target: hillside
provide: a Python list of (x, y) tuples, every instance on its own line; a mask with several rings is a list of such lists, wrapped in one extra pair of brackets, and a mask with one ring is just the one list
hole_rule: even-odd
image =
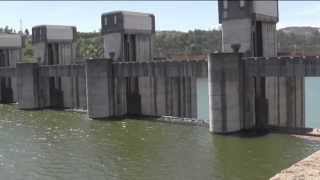
[[(154, 56), (166, 58), (175, 57), (184, 57), (192, 55), (204, 55), (210, 52), (220, 51), (221, 47), (221, 31), (217, 30), (194, 30), (189, 32), (169, 31), (157, 31), (154, 40)], [(291, 53), (289, 54), (320, 55), (320, 35), (319, 28), (315, 27), (287, 27), (278, 30), (278, 50), (284, 54)], [(103, 57), (103, 41), (100, 33), (79, 33), (78, 35), (77, 45), (78, 43), (78, 56), (82, 58), (97, 57)], [(27, 57), (32, 56), (32, 52), (30, 43), (27, 43), (27, 47), (24, 51)]]
[(291, 26), (293, 27), (288, 27), (280, 29), (282, 31), (288, 34), (292, 33), (296, 35), (305, 35), (310, 36), (314, 34), (315, 33), (319, 32), (320, 28), (316, 27), (312, 27), (306, 26), (308, 27), (303, 27)]
[(319, 55), (320, 53), (320, 35), (319, 28), (317, 27), (289, 27), (278, 30), (278, 48), (280, 52), (290, 52), (294, 54), (315, 55)]

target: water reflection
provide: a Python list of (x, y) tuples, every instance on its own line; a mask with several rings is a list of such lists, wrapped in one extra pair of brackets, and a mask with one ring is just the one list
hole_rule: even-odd
[(320, 148), (317, 144), (287, 136), (270, 134), (262, 137), (254, 138), (239, 138), (241, 137), (211, 135), (206, 128), (135, 120), (111, 121), (96, 121), (87, 119), (86, 114), (52, 111), (17, 111), (14, 106), (0, 105), (0, 173), (2, 179), (85, 179), (138, 180), (187, 179), (225, 179), (229, 180), (236, 179), (266, 179), (282, 169)]

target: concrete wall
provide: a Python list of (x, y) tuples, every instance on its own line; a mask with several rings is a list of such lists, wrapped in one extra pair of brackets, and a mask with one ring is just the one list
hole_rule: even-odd
[[(304, 111), (305, 101), (303, 96), (304, 92), (304, 77), (296, 78), (274, 77), (266, 77), (266, 96), (268, 100), (269, 106), (268, 120), (270, 125), (279, 126), (283, 126), (285, 127), (290, 125), (290, 127), (304, 127)], [(277, 55), (277, 44), (274, 42), (277, 42), (276, 29), (276, 23), (262, 23), (263, 45), (263, 53), (265, 57), (273, 57)], [(298, 116), (299, 120), (295, 118)]]
[(74, 89), (75, 89), (76, 93), (74, 100), (75, 101), (74, 103), (75, 105), (73, 106), (77, 109), (83, 109), (83, 110), (87, 109), (87, 102), (86, 85), (86, 79), (85, 74), (83, 75), (75, 78), (77, 79), (74, 82), (76, 85)]
[(266, 1), (261, 0), (257, 1), (253, 1), (253, 11), (254, 13), (269, 16), (274, 17), (278, 17), (278, 0), (268, 0)]
[(125, 12), (123, 13), (124, 19), (124, 29), (137, 30), (147, 30), (152, 31), (153, 29), (153, 23), (152, 16), (149, 14), (135, 13), (129, 12)]
[[(164, 87), (166, 86), (165, 82), (158, 81), (156, 78), (152, 77), (140, 77), (138, 80), (139, 92), (141, 99), (141, 112), (143, 115), (156, 116), (158, 115), (157, 108), (163, 109), (160, 104), (164, 104), (162, 99), (157, 98), (157, 96), (161, 96), (161, 94), (158, 95), (157, 88), (158, 87)], [(145, 62), (152, 61), (152, 39), (151, 35), (140, 34), (136, 34), (136, 58), (138, 62)]]
[[(290, 78), (280, 77), (279, 78), (273, 77), (273, 81), (268, 80), (268, 84), (269, 92), (268, 90), (269, 106), (269, 124), (273, 126), (282, 127), (292, 127), (301, 128), (305, 127), (305, 105), (304, 90), (304, 78), (298, 77), (294, 78)], [(270, 84), (272, 83), (278, 83), (276, 84)], [(273, 88), (277, 86), (279, 88)]]
[(70, 43), (62, 42), (58, 44), (59, 52), (59, 64), (71, 64), (75, 63), (75, 59), (76, 49), (75, 51), (76, 44), (74, 43)]
[(114, 60), (119, 60), (117, 59), (122, 58), (122, 38), (121, 33), (111, 33), (103, 36), (104, 42), (104, 57), (110, 59), (110, 53), (113, 52), (115, 53)]
[(40, 64), (46, 64), (47, 54), (47, 46), (45, 42), (40, 42), (38, 43), (34, 43), (33, 45), (33, 49), (34, 57), (37, 59)]
[(163, 115), (169, 115), (181, 117), (197, 117), (197, 98), (196, 77), (207, 77), (207, 63), (204, 61), (176, 62), (178, 61), (145, 61), (136, 63), (128, 62), (114, 63), (113, 71), (115, 77), (139, 77), (139, 92), (141, 96), (141, 113), (144, 115), (156, 116)]
[(251, 19), (247, 18), (249, 19), (239, 19), (227, 20), (222, 23), (222, 40), (223, 52), (232, 52), (231, 44), (240, 44), (241, 46), (239, 51), (241, 52), (245, 52), (249, 50), (251, 50), (251, 31), (252, 26), (251, 23)]
[(101, 30), (102, 34), (106, 34), (110, 33), (119, 32), (133, 34), (151, 34), (155, 32), (155, 20), (154, 15), (150, 14), (136, 12), (122, 11), (115, 11), (111, 12), (102, 14), (101, 19)]
[(22, 46), (22, 40), (21, 35), (17, 34), (12, 34), (0, 33), (0, 48), (21, 48)]
[(316, 68), (309, 69), (309, 63), (312, 64), (310, 67), (317, 67), (317, 64), (311, 63), (313, 58), (308, 59), (310, 60), (304, 61), (299, 58), (290, 58), (284, 57), (282, 58), (271, 58), (267, 60), (263, 58), (257, 61), (256, 60), (252, 61), (250, 59), (251, 63), (255, 64), (254, 66), (250, 65), (250, 62), (246, 61), (246, 67), (248, 67), (248, 73), (252, 76), (267, 76), (266, 89), (266, 94), (268, 99), (269, 105), (269, 124), (274, 126), (289, 127), (305, 127), (305, 120), (304, 77), (312, 74), (312, 76), (317, 75), (313, 73), (316, 72)]
[[(270, 89), (275, 100), (270, 102), (278, 103), (275, 118), (270, 118), (269, 125), (288, 127), (304, 127), (304, 104), (298, 103), (304, 100), (304, 86), (298, 79), (306, 75), (320, 76), (320, 62), (319, 57), (307, 59), (273, 58), (269, 59), (261, 58), (256, 59), (248, 58), (241, 58), (239, 54), (228, 53), (211, 54), (207, 69), (203, 68), (203, 64), (208, 65), (205, 61), (172, 62), (168, 61), (158, 62), (142, 62), (113, 63), (107, 60), (100, 59), (87, 61), (86, 71), (83, 64), (75, 65), (61, 65), (39, 66), (35, 63), (19, 63), (16, 71), (14, 67), (6, 67), (0, 68), (0, 76), (17, 77), (19, 107), (23, 109), (31, 109), (48, 107), (45, 91), (49, 90), (43, 80), (49, 77), (68, 77), (81, 79), (82, 85), (86, 83), (86, 91), (80, 84), (76, 85), (78, 94), (87, 92), (89, 117), (100, 118), (127, 115), (127, 77), (152, 77), (151, 82), (154, 91), (148, 91), (149, 87), (146, 87), (148, 95), (145, 103), (149, 106), (140, 114), (155, 116), (167, 115), (181, 117), (197, 117), (197, 92), (196, 83), (196, 78), (204, 78), (208, 69), (209, 73), (209, 108), (210, 130), (219, 133), (227, 133), (249, 128), (255, 125), (254, 117), (259, 111), (253, 109), (252, 102), (255, 98), (253, 84), (246, 79), (263, 76), (286, 78), (284, 82), (274, 81), (279, 88)], [(78, 95), (78, 99), (72, 102), (72, 108), (85, 107), (84, 100)], [(118, 67), (130, 72), (124, 73), (119, 72)], [(87, 81), (83, 79), (85, 71)], [(270, 87), (275, 87), (272, 83)], [(269, 107), (274, 106), (269, 103)]]
[(188, 77), (170, 77), (172, 78), (155, 77), (151, 78), (147, 77), (141, 77), (140, 80), (145, 80), (139, 85), (141, 96), (141, 110), (143, 115), (156, 116), (161, 116), (165, 115), (179, 117), (188, 117), (193, 118), (197, 117), (197, 95), (196, 78)]
[[(196, 61), (184, 62), (172, 62), (174, 61), (163, 62), (151, 61), (142, 63), (134, 63), (130, 62), (124, 63), (112, 63), (104, 59), (87, 61), (87, 77), (84, 76), (85, 70), (85, 64), (59, 65), (42, 65), (40, 66), (36, 63), (31, 63), (31, 65), (20, 63), (17, 74), (19, 81), (19, 85), (20, 101), (23, 101), (21, 108), (26, 109), (43, 108), (50, 107), (48, 77), (70, 78), (75, 80), (69, 85), (76, 90), (73, 95), (70, 108), (86, 108), (87, 99), (83, 98), (84, 97), (92, 100), (88, 104), (92, 107), (90, 117), (95, 118), (100, 118), (114, 116), (122, 116), (127, 115), (127, 81), (127, 77), (137, 77), (146, 78), (149, 84), (145, 83), (146, 87), (145, 95), (141, 90), (142, 96), (145, 96), (143, 104), (147, 104), (144, 110), (141, 114), (145, 115), (158, 116), (167, 115), (181, 117), (191, 117), (195, 118), (197, 115), (197, 99), (196, 78), (200, 75), (204, 78), (207, 73), (203, 66), (207, 63), (204, 61), (200, 63)], [(0, 68), (0, 76), (9, 77), (16, 77), (16, 71), (14, 67), (8, 68)], [(115, 69), (120, 68), (128, 73), (121, 73)], [(33, 98), (30, 104), (26, 103), (29, 98)], [(159, 73), (163, 70), (167, 70), (169, 73)], [(107, 103), (108, 108), (104, 109), (106, 106), (101, 103)], [(152, 85), (152, 91), (150, 91), (149, 83)], [(90, 82), (86, 82), (86, 78), (90, 78)], [(108, 94), (106, 102), (104, 98)], [(132, 64), (136, 64), (136, 66), (131, 66)], [(134, 74), (131, 72), (140, 72)], [(22, 74), (26, 74), (25, 78)], [(165, 64), (166, 66), (160, 65)]]
[(122, 116), (127, 114), (127, 78), (115, 77), (113, 81), (114, 86), (113, 89), (114, 95), (113, 99), (114, 113), (115, 116)]
[[(17, 63), (21, 62), (22, 58), (22, 49), (11, 49), (9, 53), (9, 66), (14, 67), (16, 67), (16, 63)], [(11, 80), (11, 84), (13, 92), (13, 101), (16, 102), (17, 102), (17, 81), (15, 77), (12, 77)]]
[[(73, 85), (75, 80), (75, 78), (71, 77), (61, 77), (61, 83), (64, 99), (64, 107), (66, 108), (70, 108), (74, 107), (73, 101), (78, 97), (74, 96), (76, 95), (76, 93)], [(64, 64), (66, 65), (73, 64), (75, 60), (75, 45), (74, 43), (70, 43), (62, 42), (58, 44), (59, 54), (59, 64)], [(71, 30), (73, 29), (71, 28), (70, 28)]]
[[(48, 45), (51, 44), (58, 48), (53, 48), (53, 58), (57, 64), (66, 65), (75, 64), (76, 46), (74, 42), (70, 41), (67, 42), (62, 39), (65, 38), (73, 38), (73, 27), (55, 26), (51, 27), (46, 29), (48, 30), (47, 35), (52, 39), (62, 38), (57, 41), (53, 42), (38, 42), (33, 44), (34, 54), (35, 57), (41, 65), (48, 65), (49, 61), (48, 52)], [(86, 103), (84, 99), (86, 99), (85, 90), (83, 83), (85, 83), (85, 77), (80, 78), (63, 76), (64, 77), (60, 77), (61, 81), (61, 88), (63, 95), (63, 108), (86, 108)], [(49, 107), (52, 103), (50, 102), (49, 77), (40, 77), (40, 81), (42, 82), (40, 86), (40, 93), (42, 94), (43, 98), (40, 99), (40, 103), (41, 107)], [(61, 31), (66, 33), (57, 34), (57, 33)]]
[(277, 56), (277, 37), (276, 24), (274, 23), (263, 22), (262, 25), (262, 33), (263, 53), (264, 57), (273, 57)]
[[(21, 60), (22, 51), (21, 48), (6, 48), (1, 50), (4, 56), (3, 55), (3, 59), (1, 59), (2, 63), (6, 63), (2, 65), (4, 66), (7, 67), (16, 67), (16, 63), (20, 62)], [(1, 78), (5, 79), (7, 88), (11, 88), (13, 95), (12, 100), (13, 102), (17, 102), (17, 88), (16, 86), (17, 82), (15, 77), (3, 77)], [(0, 95), (0, 100), (2, 100), (2, 98)]]
[(47, 40), (51, 40), (68, 41), (72, 41), (74, 38), (73, 32), (74, 33), (73, 27), (69, 26), (45, 26), (47, 27), (46, 30)]
[(150, 35), (138, 34), (136, 36), (136, 53), (137, 61), (148, 61), (152, 60), (153, 56), (152, 55), (152, 45), (153, 47), (152, 37)]

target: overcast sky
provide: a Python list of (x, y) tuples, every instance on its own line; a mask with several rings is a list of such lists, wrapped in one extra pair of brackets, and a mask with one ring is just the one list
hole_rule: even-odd
[[(206, 30), (218, 27), (217, 1), (119, 1), (110, 1), (106, 2), (100, 1), (56, 1), (50, 2), (46, 1), (26, 2), (25, 1), (19, 2), (18, 1), (10, 2), (0, 1), (0, 27), (7, 25), (18, 30), (20, 29), (20, 19), (22, 20), (23, 28), (31, 28), (32, 26), (44, 24), (69, 25), (77, 26), (78, 31), (87, 32), (98, 31), (100, 27), (100, 16), (102, 13), (116, 10), (127, 10), (152, 13), (156, 15), (156, 30), (173, 30), (186, 31), (196, 29), (202, 29)], [(294, 26), (320, 26), (320, 1), (279, 1), (280, 21), (277, 27)]]

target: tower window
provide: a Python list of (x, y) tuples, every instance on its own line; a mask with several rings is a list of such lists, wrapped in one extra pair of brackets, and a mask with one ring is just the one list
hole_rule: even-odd
[(240, 7), (244, 7), (245, 5), (245, 0), (240, 0)]

